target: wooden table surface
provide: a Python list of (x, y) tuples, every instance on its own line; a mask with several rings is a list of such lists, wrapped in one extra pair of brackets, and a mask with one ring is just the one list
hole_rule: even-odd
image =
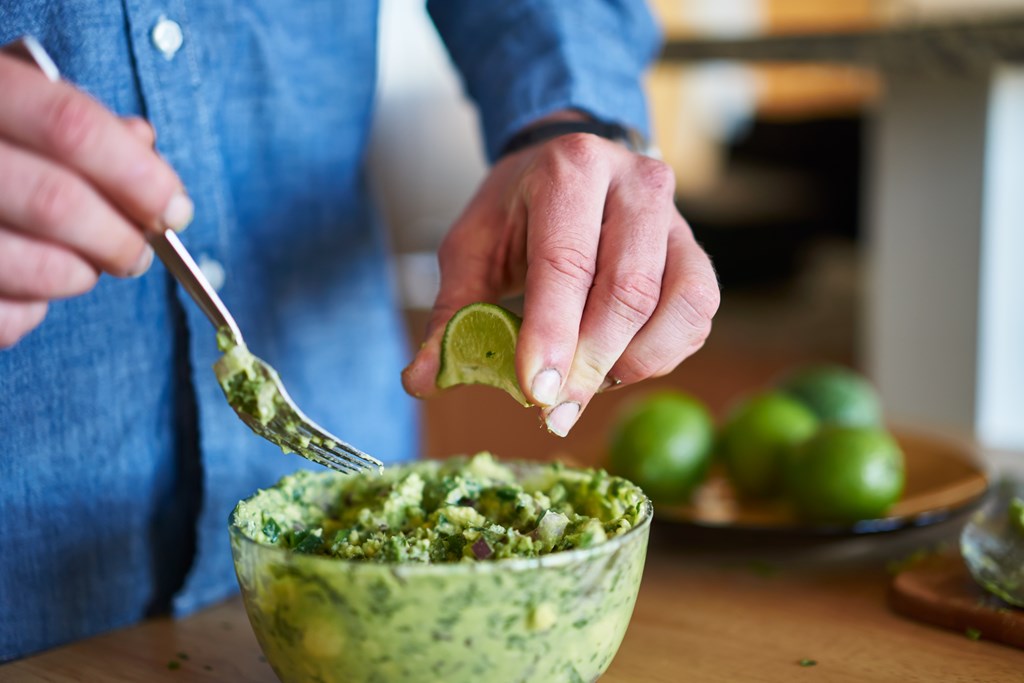
[[(884, 596), (891, 576), (885, 566), (894, 559), (954, 537), (959, 526), (956, 521), (937, 527), (859, 539), (816, 541), (728, 535), (655, 524), (644, 580), (633, 619), (620, 651), (601, 683), (758, 682), (822, 681), (977, 682), (1024, 681), (1024, 651), (917, 623), (889, 612)], [(277, 679), (262, 657), (238, 598), (180, 621), (157, 620), (0, 667), (0, 682), (51, 682), (143, 683), (172, 681), (273, 683)], [(816, 660), (814, 667), (800, 667), (800, 659)]]

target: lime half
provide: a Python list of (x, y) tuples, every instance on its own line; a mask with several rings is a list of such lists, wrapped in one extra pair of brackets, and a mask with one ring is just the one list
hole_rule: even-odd
[(519, 385), (515, 365), (515, 351), (521, 320), (517, 315), (497, 305), (486, 303), (472, 303), (457, 311), (447, 323), (441, 343), (439, 372), (435, 384), (442, 389), (461, 384), (483, 384), (504, 390), (524, 406), (530, 405)]

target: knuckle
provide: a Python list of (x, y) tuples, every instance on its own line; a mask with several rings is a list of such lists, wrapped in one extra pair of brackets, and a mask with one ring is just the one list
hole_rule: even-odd
[(547, 246), (543, 251), (542, 261), (553, 271), (559, 274), (567, 284), (577, 289), (589, 289), (594, 280), (595, 270), (595, 265), (588, 255), (578, 248), (570, 244), (559, 244)]
[(45, 296), (50, 296), (54, 293), (60, 291), (64, 279), (64, 275), (59, 257), (54, 249), (42, 248), (31, 259), (28, 268), (28, 281), (33, 284), (32, 289), (40, 295)]
[(575, 133), (557, 137), (546, 144), (534, 163), (530, 172), (527, 176), (533, 195), (542, 193), (553, 186), (571, 190), (579, 186), (601, 163), (601, 139), (589, 134)]
[(638, 272), (631, 272), (620, 275), (609, 282), (608, 289), (608, 296), (614, 312), (632, 324), (639, 326), (648, 320), (658, 305), (661, 291), (661, 283), (646, 273)]
[(602, 360), (589, 354), (585, 354), (580, 359), (580, 363), (574, 363), (573, 372), (573, 383), (579, 386), (584, 386), (589, 387), (592, 391), (596, 391), (607, 375), (611, 364), (600, 361)]
[(60, 96), (53, 104), (47, 127), (49, 142), (53, 150), (61, 157), (76, 157), (94, 147), (100, 132), (100, 127), (94, 105), (82, 93), (70, 92)]
[(75, 215), (81, 208), (83, 201), (81, 187), (65, 174), (53, 171), (47, 171), (40, 174), (26, 198), (28, 219), (32, 225), (37, 226), (48, 232), (55, 232), (74, 219)]
[(663, 359), (641, 354), (632, 353), (622, 356), (617, 364), (616, 370), (619, 378), (633, 382), (659, 376), (659, 373), (664, 366)]
[(647, 190), (659, 198), (673, 198), (675, 193), (676, 181), (673, 169), (663, 161), (647, 157), (641, 157), (638, 162), (639, 166), (638, 173), (642, 183)]
[(696, 285), (687, 288), (673, 300), (677, 313), (686, 325), (703, 334), (704, 339), (710, 331), (711, 322), (720, 305), (720, 293), (717, 287)]
[(557, 137), (552, 142), (551, 149), (557, 156), (577, 167), (589, 167), (597, 161), (605, 144), (603, 139), (591, 134), (583, 133), (572, 133)]

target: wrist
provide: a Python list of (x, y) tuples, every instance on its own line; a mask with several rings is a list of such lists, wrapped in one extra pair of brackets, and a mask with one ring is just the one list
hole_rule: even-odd
[(521, 131), (508, 140), (499, 155), (499, 159), (531, 146), (542, 143), (563, 135), (578, 133), (593, 134), (622, 144), (628, 149), (639, 154), (658, 157), (657, 151), (639, 132), (617, 123), (597, 120), (575, 111), (563, 111), (541, 119)]

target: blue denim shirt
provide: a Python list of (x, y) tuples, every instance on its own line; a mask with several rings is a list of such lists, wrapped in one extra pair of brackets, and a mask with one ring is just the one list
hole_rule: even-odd
[[(221, 267), (225, 276), (220, 294), (234, 313), (252, 349), (278, 369), (295, 400), (315, 420), (388, 463), (415, 457), (418, 441), (414, 403), (402, 392), (399, 372), (410, 356), (391, 284), (386, 246), (367, 193), (363, 164), (374, 95), (377, 9), (376, 1), (305, 0), (284, 6), (277, 0), (98, 0), (87, 2), (4, 0), (0, 5), (0, 45), (26, 33), (38, 36), (66, 77), (119, 113), (144, 115), (158, 132), (158, 149), (179, 172), (196, 206), (196, 220), (181, 238), (198, 260)], [(159, 263), (136, 281), (106, 277), (86, 296), (53, 303), (43, 325), (0, 358), (0, 661), (135, 622), (147, 614), (170, 609), (179, 615), (229, 595), (236, 589), (225, 524), (237, 500), (305, 463), (252, 436), (228, 408), (210, 368), (218, 357), (212, 327)], [(571, 106), (645, 130), (646, 116), (638, 76), (657, 47), (657, 32), (641, 3), (627, 0), (603, 2), (436, 0), (429, 9), (481, 112), (488, 153), (493, 157), (510, 134), (534, 118)], [(175, 52), (153, 35), (162, 18), (180, 25), (184, 40)]]

